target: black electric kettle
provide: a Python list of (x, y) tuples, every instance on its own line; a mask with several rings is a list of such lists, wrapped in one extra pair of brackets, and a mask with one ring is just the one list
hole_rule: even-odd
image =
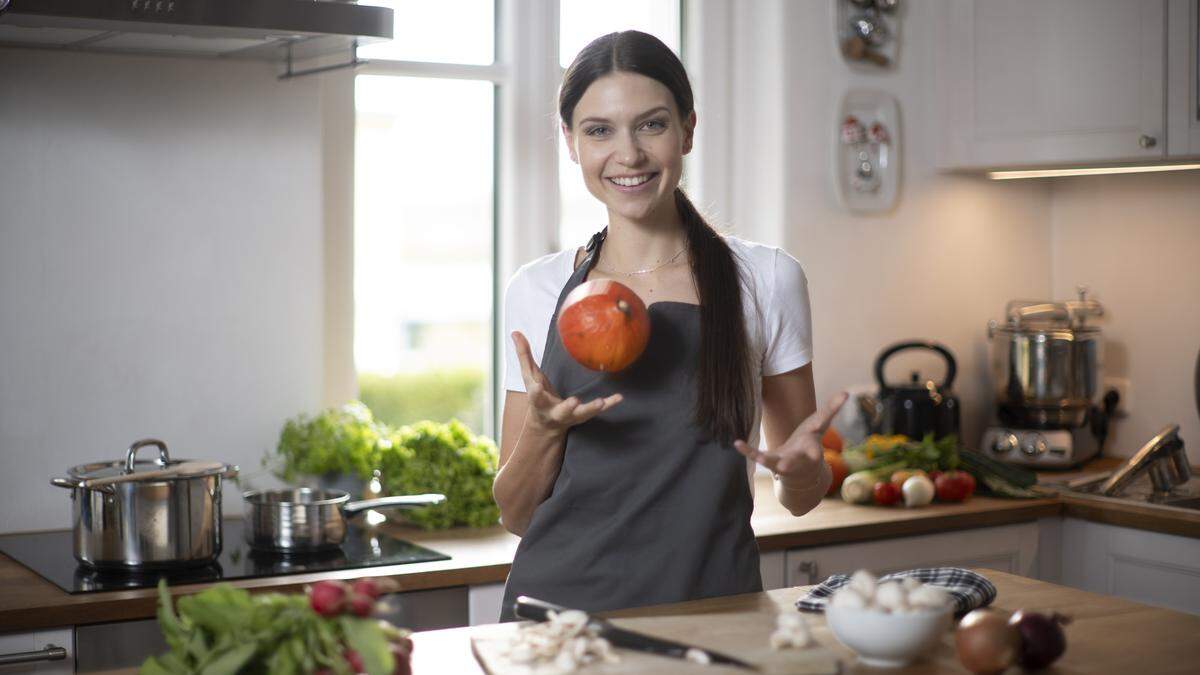
[[(875, 376), (879, 386), (878, 398), (860, 394), (858, 400), (871, 433), (888, 435), (899, 434), (918, 440), (931, 432), (936, 439), (959, 433), (960, 415), (958, 399), (949, 392), (956, 374), (956, 362), (950, 351), (941, 344), (925, 341), (909, 341), (895, 344), (884, 349), (877, 358), (874, 367)], [(943, 357), (947, 366), (945, 378), (939, 385), (932, 380), (922, 380), (917, 371), (913, 372), (909, 383), (902, 385), (888, 384), (884, 378), (884, 367), (887, 360), (897, 353), (908, 349), (920, 349), (932, 351)]]

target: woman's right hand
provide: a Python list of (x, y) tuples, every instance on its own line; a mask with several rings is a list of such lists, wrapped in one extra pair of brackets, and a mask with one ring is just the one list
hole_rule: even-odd
[(531, 424), (541, 430), (555, 434), (563, 433), (570, 427), (584, 422), (620, 403), (623, 397), (620, 393), (583, 403), (576, 397), (561, 398), (534, 360), (528, 341), (522, 333), (514, 331), (512, 335), (521, 369), (522, 376), (526, 389), (529, 410), (526, 424)]

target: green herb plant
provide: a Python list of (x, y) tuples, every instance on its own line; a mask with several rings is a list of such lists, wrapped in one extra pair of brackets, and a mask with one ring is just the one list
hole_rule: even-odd
[(395, 666), (385, 626), (377, 620), (346, 615), (328, 618), (322, 617), (312, 610), (306, 595), (273, 593), (252, 594), (225, 584), (218, 584), (199, 593), (179, 598), (174, 609), (164, 580), (159, 583), (158, 622), (169, 649), (168, 653), (148, 658), (142, 665), (139, 675), (304, 675), (322, 670), (338, 675), (351, 675), (352, 670), (344, 655), (346, 648), (358, 652), (368, 675), (390, 675)]
[(265, 458), (265, 465), (281, 458), (280, 477), (289, 482), (306, 475), (344, 474), (370, 480), (378, 469), (384, 494), (442, 493), (448, 498), (443, 504), (403, 511), (404, 520), (425, 529), (443, 529), (457, 526), (486, 527), (498, 523), (499, 511), (492, 496), (492, 485), (498, 466), (499, 453), (493, 441), (483, 435), (475, 435), (457, 419), (446, 423), (424, 421), (396, 428), (378, 421), (367, 407), (358, 401), (338, 408), (326, 410), (313, 417), (302, 415), (285, 422), (274, 458)]

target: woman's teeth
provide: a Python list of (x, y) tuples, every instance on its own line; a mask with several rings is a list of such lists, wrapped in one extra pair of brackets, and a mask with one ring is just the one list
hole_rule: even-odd
[(618, 185), (626, 187), (634, 187), (642, 184), (652, 179), (655, 174), (647, 174), (635, 177), (614, 177), (610, 178), (611, 181)]

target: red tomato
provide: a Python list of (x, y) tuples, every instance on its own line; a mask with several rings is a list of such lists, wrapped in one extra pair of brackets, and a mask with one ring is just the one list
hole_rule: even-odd
[(901, 492), (899, 488), (892, 483), (887, 481), (882, 481), (875, 484), (873, 491), (874, 500), (876, 504), (883, 506), (890, 506), (898, 503), (901, 498)]
[(823, 435), (821, 440), (821, 444), (824, 449), (831, 450), (840, 453), (844, 448), (844, 441), (838, 431), (831, 426), (826, 431)]
[(962, 471), (948, 471), (939, 475), (935, 481), (936, 496), (938, 500), (949, 502), (959, 502), (968, 498), (974, 492), (974, 478)]
[(645, 305), (636, 293), (626, 286), (612, 280), (592, 280), (577, 286), (565, 299), (557, 321), (557, 329), (568, 353), (583, 366), (596, 371), (617, 372), (629, 366), (641, 355), (649, 339), (650, 321)]
[(826, 495), (832, 495), (838, 492), (842, 483), (849, 473), (846, 463), (839, 452), (827, 448), (823, 451), (824, 459), (830, 467), (832, 475), (832, 481)]

